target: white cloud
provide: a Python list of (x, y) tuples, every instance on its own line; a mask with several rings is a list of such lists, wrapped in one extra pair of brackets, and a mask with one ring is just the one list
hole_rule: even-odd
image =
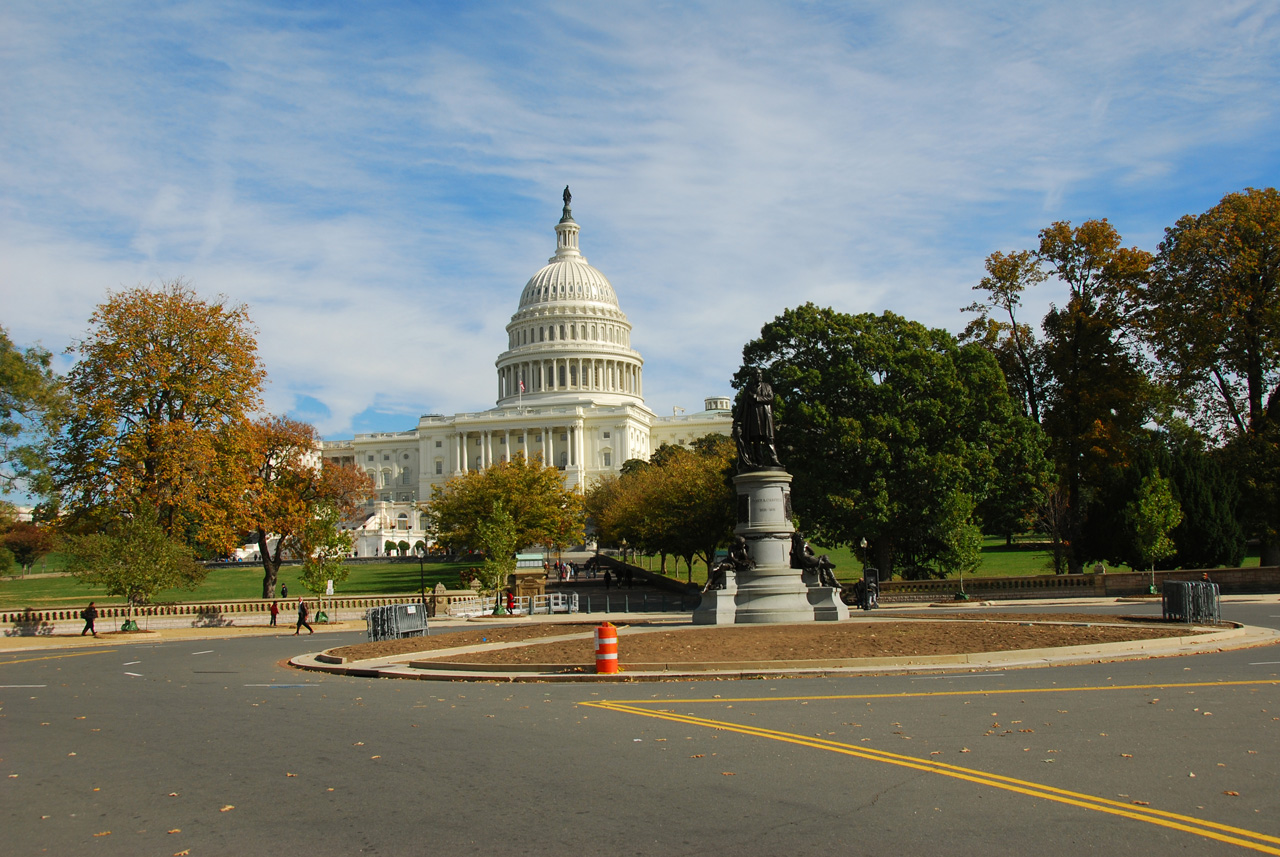
[(585, 255), (614, 282), (646, 362), (645, 390), (655, 411), (698, 407), (704, 395), (726, 392), (744, 342), (784, 308), (809, 300), (853, 312), (890, 310), (957, 330), (987, 252), (1034, 244), (1036, 230), (1053, 220), (1110, 216), (1130, 241), (1153, 241), (1171, 220), (1275, 172), (1277, 16), (1263, 4), (997, 5), (897, 4), (851, 9), (813, 4), (549, 5), (526, 9), (400, 5), (293, 9), (194, 2), (157, 13), (123, 4), (74, 10), (34, 3), (0, 10), (0, 231), (2, 322), (19, 339), (57, 348), (79, 333), (106, 288), (177, 276), (251, 304), (271, 382), (267, 405), (283, 410), (310, 396), (329, 408), (322, 432), (348, 432), (353, 416), (371, 408), (403, 416), (403, 429), (422, 411), (473, 410), (492, 404), (493, 364), (522, 285), (553, 250), (560, 187), (572, 184)]

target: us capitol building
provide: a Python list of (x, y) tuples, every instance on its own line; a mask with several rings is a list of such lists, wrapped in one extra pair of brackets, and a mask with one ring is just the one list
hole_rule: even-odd
[(336, 463), (363, 466), (378, 491), (363, 522), (355, 526), (355, 550), (360, 557), (383, 553), (385, 541), (427, 541), (418, 502), (430, 499), (432, 488), (468, 471), (480, 470), (518, 454), (557, 465), (569, 486), (589, 487), (598, 477), (616, 472), (627, 459), (647, 459), (660, 444), (684, 445), (709, 433), (731, 434), (731, 399), (720, 396), (706, 398), (703, 412), (658, 417), (644, 404), (643, 357), (631, 347), (631, 326), (607, 277), (589, 264), (579, 251), (579, 226), (571, 217), (569, 188), (565, 189), (563, 214), (556, 226), (556, 253), (525, 285), (516, 311), (507, 326), (507, 348), (496, 359), (496, 407), (482, 412), (422, 416), (413, 431), (360, 434), (349, 440), (323, 442), (322, 456)]

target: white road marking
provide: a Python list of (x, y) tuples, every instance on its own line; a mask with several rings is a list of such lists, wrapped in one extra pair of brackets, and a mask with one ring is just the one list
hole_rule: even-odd
[(131, 662), (127, 662), (121, 665), (135, 665), (139, 663), (141, 663), (141, 661), (133, 661)]
[(204, 650), (206, 651), (202, 651), (191, 653), (194, 655), (199, 655), (203, 654), (212, 653), (215, 651), (213, 650)]
[(125, 672), (124, 674), (129, 676), (138, 677), (142, 677), (142, 674), (140, 674), (132, 672)]
[(0, 689), (7, 688), (44, 688), (48, 685), (41, 684), (25, 685), (27, 684), (21, 684), (17, 685), (0, 685)]

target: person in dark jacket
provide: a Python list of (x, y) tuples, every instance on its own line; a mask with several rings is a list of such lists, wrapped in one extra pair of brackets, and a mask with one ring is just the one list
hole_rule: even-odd
[(81, 637), (90, 632), (95, 637), (97, 636), (94, 624), (98, 614), (94, 602), (91, 601), (83, 611), (81, 615), (85, 622), (85, 626), (81, 633)]
[(298, 635), (302, 627), (306, 627), (310, 633), (314, 634), (314, 631), (307, 621), (309, 614), (309, 609), (304, 599), (300, 598), (298, 604), (298, 617), (296, 630), (294, 635)]

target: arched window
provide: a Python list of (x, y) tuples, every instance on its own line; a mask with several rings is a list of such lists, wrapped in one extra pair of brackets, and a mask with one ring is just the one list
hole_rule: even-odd
[(397, 517), (397, 529), (402, 530), (407, 530), (410, 528), (409, 521), (409, 517), (407, 513), (401, 512)]

